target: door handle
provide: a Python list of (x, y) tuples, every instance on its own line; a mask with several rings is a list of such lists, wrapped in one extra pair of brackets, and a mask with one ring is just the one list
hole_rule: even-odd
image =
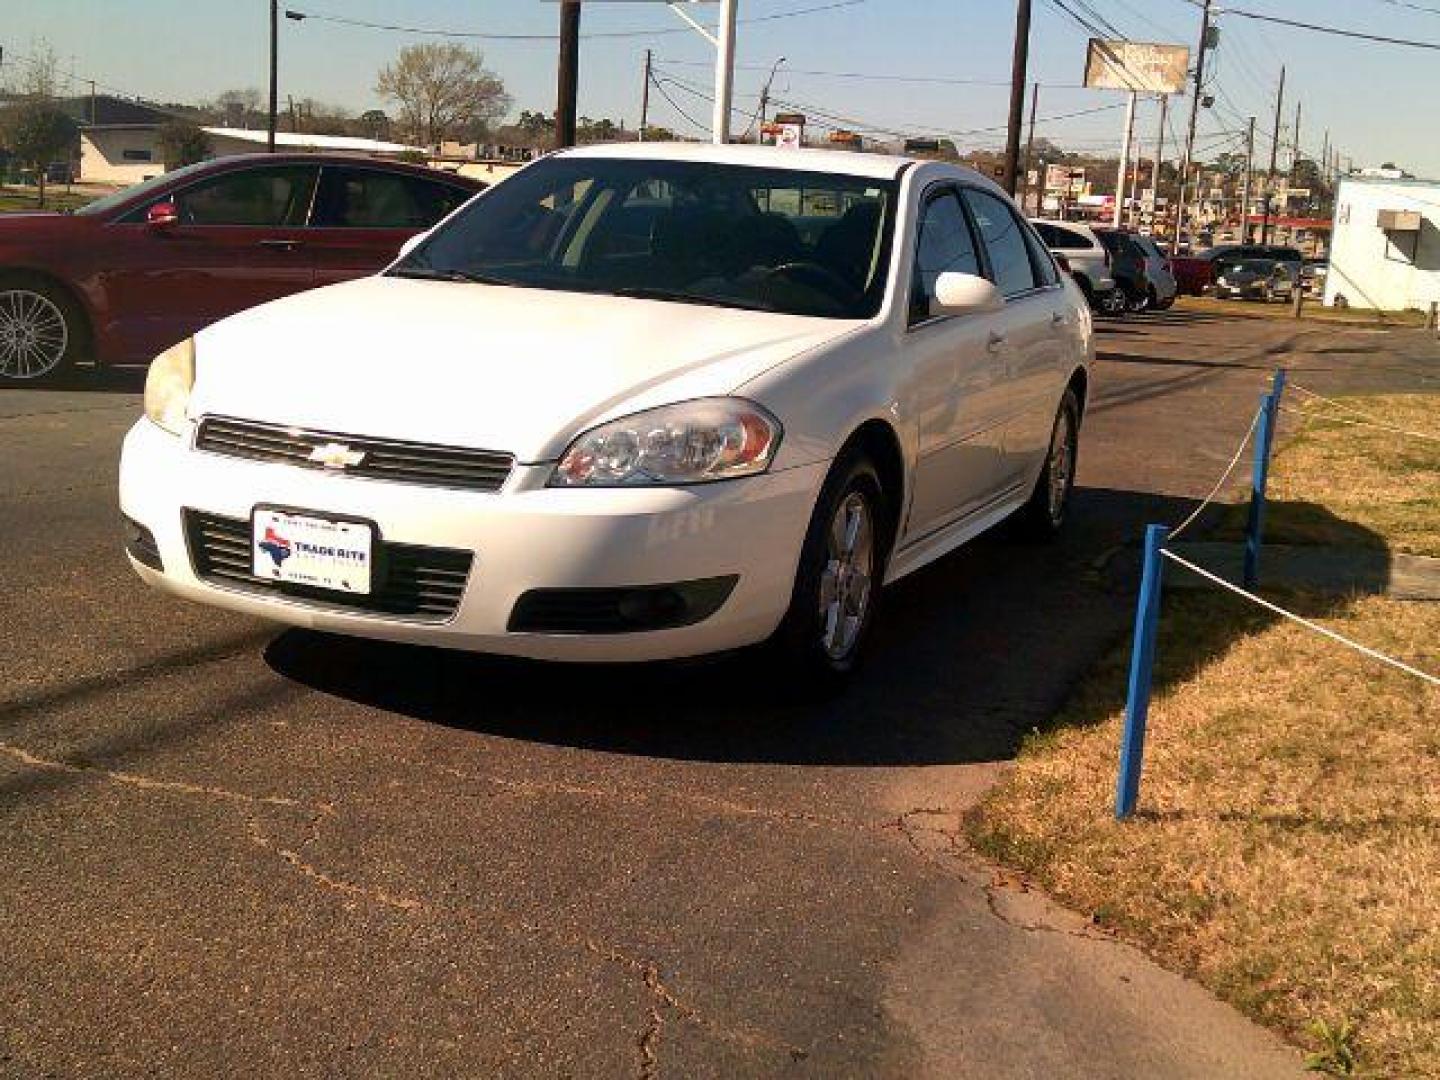
[(989, 336), (987, 346), (990, 351), (997, 351), (1005, 345), (1007, 338), (1005, 334), (997, 331), (992, 331)]
[(1051, 322), (1052, 326), (1060, 326), (1065, 324), (1066, 319), (1063, 313), (1059, 312), (1053, 312), (1051, 316)]
[(258, 245), (266, 248), (284, 251), (290, 251), (300, 247), (302, 242), (295, 239), (269, 238), (258, 241)]

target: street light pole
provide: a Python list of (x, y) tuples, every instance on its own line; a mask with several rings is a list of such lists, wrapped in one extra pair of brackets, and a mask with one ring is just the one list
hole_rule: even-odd
[(1240, 229), (1240, 244), (1249, 244), (1248, 218), (1253, 182), (1255, 137), (1256, 117), (1249, 117), (1247, 137), (1247, 158), (1241, 202)]
[(648, 113), (650, 86), (652, 79), (652, 69), (653, 55), (652, 50), (646, 49), (643, 76), (643, 82), (638, 139), (641, 142), (645, 141), (645, 132), (648, 122)]
[(764, 129), (766, 122), (766, 115), (770, 92), (774, 80), (779, 67), (787, 59), (782, 55), (774, 63), (760, 95), (757, 117), (757, 125), (756, 142), (762, 145), (764, 141)]
[(267, 136), (267, 150), (271, 153), (275, 153), (278, 100), (278, 0), (270, 0), (269, 21), (270, 48), (269, 57), (269, 102)]
[(715, 97), (712, 118), (712, 141), (717, 144), (729, 143), (733, 87), (736, 11), (738, 0), (721, 0), (715, 75)]
[(1017, 192), (1022, 130), (1024, 122), (1024, 101), (1027, 76), (1032, 0), (1017, 0), (1015, 37), (1012, 67), (1012, 79), (1005, 161), (1005, 189), (1013, 196)]

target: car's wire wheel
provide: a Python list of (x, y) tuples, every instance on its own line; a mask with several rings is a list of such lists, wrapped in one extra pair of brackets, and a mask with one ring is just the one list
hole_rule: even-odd
[(822, 648), (833, 661), (844, 661), (854, 650), (866, 622), (874, 588), (875, 566), (875, 525), (872, 507), (861, 490), (853, 490), (841, 501), (832, 518), (827, 534), (827, 559), (820, 579), (819, 610)]
[(63, 310), (49, 297), (30, 288), (0, 288), (0, 378), (16, 380), (37, 379), (52, 373), (63, 363), (70, 346), (70, 328)]
[(1077, 437), (1075, 412), (1070, 408), (1062, 407), (1057, 417), (1052, 434), (1051, 447), (1046, 466), (1047, 508), (1052, 523), (1057, 527), (1063, 522), (1074, 479)]

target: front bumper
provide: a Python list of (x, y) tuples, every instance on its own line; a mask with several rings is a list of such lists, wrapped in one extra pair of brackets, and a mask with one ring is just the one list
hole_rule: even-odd
[[(789, 603), (800, 549), (826, 468), (824, 463), (738, 480), (684, 488), (564, 490), (543, 487), (550, 466), (518, 466), (498, 493), (456, 491), (353, 478), (285, 465), (249, 461), (193, 450), (190, 437), (175, 437), (142, 418), (125, 438), (120, 470), (120, 504), (125, 516), (151, 533), (164, 569), (156, 570), (131, 556), (132, 566), (147, 583), (185, 598), (298, 626), (366, 637), (544, 659), (587, 661), (635, 661), (693, 656), (751, 645), (773, 634)], [(203, 581), (196, 572), (183, 521), (185, 510), (243, 519), (261, 502), (372, 520), (385, 543), (461, 549), (475, 553), (454, 617), (439, 623), (323, 606), (304, 598), (259, 594)], [(519, 597), (534, 590), (618, 588), (724, 578), (738, 579), (719, 610), (693, 625), (625, 633), (583, 634), (520, 633), (507, 630)]]

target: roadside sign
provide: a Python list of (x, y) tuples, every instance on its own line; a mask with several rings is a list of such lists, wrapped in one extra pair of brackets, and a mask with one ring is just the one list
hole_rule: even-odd
[(1084, 83), (1086, 88), (1115, 89), (1154, 94), (1178, 94), (1184, 92), (1189, 68), (1189, 50), (1184, 46), (1111, 40), (1091, 39), (1088, 46)]

